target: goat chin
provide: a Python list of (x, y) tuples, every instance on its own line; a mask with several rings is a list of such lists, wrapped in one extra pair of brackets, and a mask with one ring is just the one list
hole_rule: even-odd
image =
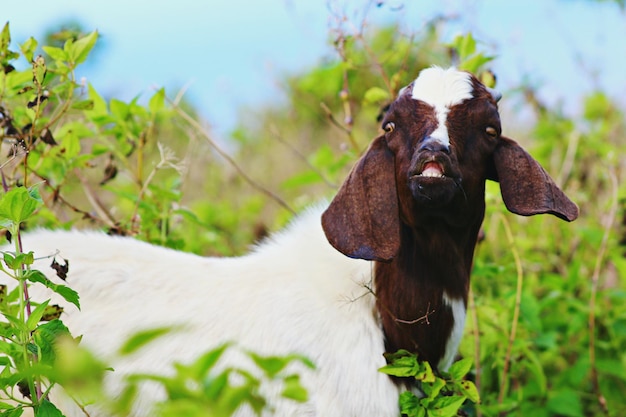
[[(324, 206), (318, 206), (296, 219), (286, 230), (271, 237), (247, 255), (239, 258), (206, 258), (151, 245), (129, 238), (113, 237), (97, 232), (39, 230), (23, 235), (24, 248), (39, 257), (58, 253), (69, 260), (70, 271), (65, 284), (78, 291), (81, 301), (81, 312), (37, 284), (31, 288), (31, 297), (38, 302), (50, 298), (65, 309), (62, 319), (75, 336), (83, 335), (82, 343), (97, 355), (109, 362), (113, 370), (106, 377), (108, 390), (113, 397), (120, 392), (124, 375), (136, 373), (169, 374), (174, 362), (187, 362), (223, 342), (234, 341), (238, 348), (264, 354), (280, 355), (294, 353), (306, 356), (316, 364), (316, 370), (297, 368), (312, 399), (309, 403), (301, 404), (279, 399), (277, 387), (266, 386), (276, 416), (398, 416), (398, 387), (377, 369), (384, 366), (384, 337), (374, 308), (375, 300), (369, 289), (372, 285), (371, 262), (347, 258), (333, 249), (326, 241), (319, 221)], [(178, 326), (182, 327), (128, 358), (115, 356), (120, 344), (136, 331), (162, 326)], [(152, 387), (144, 386), (137, 406), (137, 415), (151, 415), (148, 404), (163, 398), (163, 393)], [(223, 358), (221, 365), (255, 369), (236, 347)], [(61, 395), (58, 399), (67, 416), (85, 416)], [(50, 268), (50, 258), (37, 260), (34, 266), (59, 283)], [(94, 409), (90, 415), (101, 415)]]

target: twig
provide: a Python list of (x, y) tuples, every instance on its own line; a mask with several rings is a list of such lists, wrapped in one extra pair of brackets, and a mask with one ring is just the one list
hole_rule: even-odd
[(618, 179), (613, 169), (609, 174), (612, 185), (612, 201), (607, 223), (605, 226), (604, 233), (598, 253), (592, 277), (590, 303), (590, 310), (588, 323), (590, 335), (589, 338), (589, 351), (591, 376), (593, 391), (598, 398), (598, 402), (603, 412), (606, 416), (610, 415), (606, 399), (600, 389), (598, 372), (596, 364), (595, 343), (595, 313), (597, 293), (600, 272), (607, 247), (610, 234), (612, 228), (617, 214), (618, 202)]
[(305, 155), (304, 155), (282, 137), (276, 126), (272, 124), (270, 127), (270, 131), (275, 139), (276, 139), (287, 148), (301, 160), (314, 172), (322, 179), (325, 184), (334, 189), (336, 189), (337, 185), (331, 182), (318, 168), (311, 164)]
[[(475, 297), (473, 292), (470, 287), (469, 298), (469, 307), (473, 322), (474, 350), (475, 382), (474, 382), (478, 392), (481, 392), (481, 372), (482, 372), (480, 364), (480, 337), (478, 316), (477, 309), (475, 302)], [(476, 414), (477, 417), (482, 417), (482, 411), (477, 407)]]
[(107, 225), (112, 228), (116, 227), (117, 223), (92, 190), (87, 180), (75, 169), (75, 174), (81, 183), (86, 196), (88, 200), (98, 215), (101, 221)]
[(354, 152), (360, 153), (361, 151), (360, 147), (354, 139), (353, 135), (351, 130), (347, 128), (336, 119), (332, 113), (331, 109), (324, 103), (322, 102), (320, 105), (328, 119), (332, 124), (340, 129), (345, 133), (346, 133), (351, 147), (356, 151)]
[(523, 283), (523, 272), (521, 260), (518, 252), (516, 248), (512, 232), (509, 223), (505, 216), (501, 213), (501, 218), (509, 246), (514, 257), (516, 267), (517, 275), (516, 294), (514, 312), (508, 344), (504, 360), (502, 378), (498, 400), (498, 405), (503, 402), (506, 389), (508, 375), (511, 359), (511, 355), (513, 344), (515, 340), (520, 311)]
[(202, 133), (202, 135), (214, 150), (231, 165), (242, 178), (255, 189), (269, 197), (291, 213), (295, 215), (295, 210), (290, 207), (286, 202), (273, 192), (254, 181), (237, 163), (234, 159), (223, 150), (218, 145), (214, 140), (212, 140), (209, 134), (203, 126), (186, 112), (170, 100), (166, 98), (175, 111), (196, 130)]
[(573, 166), (576, 153), (581, 136), (579, 132), (575, 132), (570, 135), (570, 140), (568, 141), (568, 145), (564, 159), (556, 182), (561, 187), (565, 181), (569, 176), (571, 172)]

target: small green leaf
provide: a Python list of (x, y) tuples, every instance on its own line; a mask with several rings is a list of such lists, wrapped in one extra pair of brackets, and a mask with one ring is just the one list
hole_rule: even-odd
[(458, 411), (465, 401), (467, 397), (461, 396), (447, 396), (445, 397), (440, 397), (434, 400), (430, 405), (428, 412), (428, 417), (455, 417)]
[(284, 378), (284, 387), (282, 395), (285, 398), (291, 399), (298, 402), (306, 402), (308, 399), (308, 394), (306, 389), (301, 384), (299, 375), (291, 375)]
[(28, 318), (26, 325), (29, 331), (34, 331), (42, 317), (47, 306), (50, 300), (46, 300), (46, 301), (40, 304), (33, 310)]
[(24, 410), (24, 406), (17, 406), (17, 408), (14, 404), (10, 409), (7, 409), (7, 411), (2, 413), (2, 417), (19, 417), (23, 414)]
[(193, 370), (197, 379), (201, 380), (214, 366), (225, 351), (230, 345), (228, 344), (224, 344), (209, 351), (202, 355), (195, 361), (191, 367)]
[(26, 59), (30, 62), (32, 62), (34, 57), (34, 54), (37, 48), (38, 44), (38, 42), (32, 37), (31, 37), (23, 43), (20, 47), (22, 53)]
[(88, 86), (88, 97), (93, 103), (92, 109), (88, 110), (87, 115), (91, 120), (103, 118), (108, 115), (107, 104), (105, 100), (101, 96), (90, 83)]
[(472, 359), (468, 358), (464, 358), (456, 362), (451, 365), (447, 373), (451, 376), (452, 379), (457, 380), (462, 380), (465, 376), (470, 371), (473, 364)]
[(433, 399), (438, 396), (442, 389), (446, 386), (446, 381), (441, 378), (436, 378), (433, 382), (429, 383), (422, 383), (422, 389), (428, 398), (432, 398)]
[(41, 197), (40, 197), (36, 188), (30, 190), (23, 187), (17, 187), (10, 190), (0, 198), (0, 218), (12, 221), (13, 223), (18, 224), (28, 219), (37, 209), (42, 203)]
[(71, 43), (65, 45), (71, 62), (75, 64), (79, 64), (85, 61), (85, 60), (97, 41), (98, 35), (98, 31), (94, 31), (87, 35)]
[(43, 284), (46, 287), (50, 289), (61, 296), (67, 301), (75, 305), (80, 310), (79, 296), (77, 292), (67, 286), (61, 285), (56, 284), (49, 280), (44, 274), (37, 270), (30, 270), (25, 276), (26, 279), (31, 282)]
[(387, 100), (389, 100), (390, 96), (388, 91), (383, 89), (379, 87), (371, 87), (365, 92), (364, 97), (364, 103), (369, 104), (378, 104)]
[(288, 358), (276, 356), (269, 356), (265, 357), (252, 352), (250, 352), (249, 355), (260, 368), (271, 378), (275, 377), (291, 360)]
[(468, 399), (474, 403), (480, 403), (480, 396), (478, 391), (475, 385), (472, 381), (462, 381), (458, 384), (461, 391)]
[(410, 417), (424, 417), (426, 414), (426, 409), (422, 405), (419, 398), (413, 393), (409, 391), (405, 391), (400, 394), (399, 404), (400, 403), (401, 414)]
[(143, 331), (138, 332), (133, 335), (120, 347), (119, 352), (120, 355), (129, 355), (137, 351), (149, 343), (156, 339), (169, 333), (174, 329), (170, 326), (168, 327), (160, 327)]
[(57, 47), (47, 46), (42, 46), (43, 51), (55, 61), (57, 61), (64, 62), (68, 60), (68, 56), (66, 52), (62, 49)]
[(34, 417), (64, 417), (61, 411), (53, 404), (47, 400), (43, 400), (37, 409)]
[(68, 329), (61, 320), (55, 319), (38, 326), (33, 333), (33, 338), (34, 342), (38, 347), (41, 354), (40, 361), (49, 365), (53, 364), (56, 357), (55, 349), (55, 345), (60, 336), (70, 336), (70, 333)]
[(165, 92), (164, 88), (161, 88), (150, 98), (148, 106), (151, 113), (155, 115), (164, 108), (165, 100)]

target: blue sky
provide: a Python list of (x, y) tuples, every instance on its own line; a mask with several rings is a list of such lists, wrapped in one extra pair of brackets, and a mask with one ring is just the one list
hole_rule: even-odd
[[(62, 0), (48, 1), (34, 0), (29, 2), (5, 1), (0, 14), (0, 20), (10, 22), (14, 42), (22, 42), (30, 36), (41, 37), (45, 28), (69, 19), (77, 19), (88, 29), (98, 29), (102, 35), (103, 50), (82, 74), (103, 93), (125, 99), (140, 95), (149, 96), (155, 86), (165, 86), (171, 96), (182, 86), (187, 86), (187, 97), (199, 106), (203, 115), (218, 132), (224, 133), (234, 125), (239, 109), (280, 98), (279, 82), (284, 74), (305, 69), (334, 53), (327, 43), (330, 14), (328, 0), (183, 0), (171, 1), (127, 0)], [(499, 56), (493, 67), (499, 78), (499, 88), (505, 92), (527, 78), (540, 87), (540, 95), (551, 104), (563, 103), (571, 111), (576, 112), (576, 98), (598, 86), (623, 103), (626, 96), (626, 16), (614, 3), (579, 0), (488, 0), (460, 1), (394, 0), (369, 9), (368, 20), (373, 24), (397, 21), (408, 31), (419, 32), (427, 20), (438, 14), (454, 15), (458, 18), (444, 29), (446, 39), (471, 30), (490, 52)], [(358, 19), (366, 1), (336, 0), (330, 3)]]

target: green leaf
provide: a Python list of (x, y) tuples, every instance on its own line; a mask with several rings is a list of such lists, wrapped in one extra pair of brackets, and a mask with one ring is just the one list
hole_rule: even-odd
[(458, 384), (461, 391), (468, 399), (474, 403), (480, 403), (480, 396), (476, 386), (472, 381), (462, 381)]
[(64, 285), (55, 284), (47, 278), (44, 274), (37, 270), (31, 270), (24, 276), (28, 281), (36, 283), (40, 283), (53, 291), (61, 296), (67, 301), (75, 305), (79, 310), (80, 308), (79, 296), (77, 292), (70, 288)]
[(270, 378), (274, 378), (291, 360), (289, 357), (269, 356), (265, 357), (257, 354), (251, 351), (249, 354), (254, 361)]
[(118, 119), (122, 121), (127, 119), (130, 113), (129, 105), (122, 101), (117, 99), (111, 99), (110, 104), (111, 114)]
[(169, 333), (173, 330), (173, 327), (169, 326), (167, 327), (160, 327), (143, 331), (138, 332), (133, 335), (120, 347), (119, 352), (120, 355), (129, 355), (137, 351), (149, 343), (156, 339)]
[(55, 349), (55, 345), (60, 336), (71, 336), (69, 330), (60, 319), (55, 319), (38, 326), (33, 333), (33, 339), (41, 352), (41, 356), (40, 360), (44, 363), (53, 364), (56, 357)]
[(379, 87), (371, 87), (365, 92), (364, 97), (364, 103), (369, 104), (378, 104), (385, 101), (391, 99), (388, 91), (383, 89)]
[(190, 368), (194, 371), (196, 379), (201, 379), (205, 377), (214, 366), (225, 351), (230, 345), (228, 344), (224, 344), (209, 351), (202, 355), (192, 364)]
[(64, 417), (61, 411), (53, 404), (47, 400), (43, 400), (37, 410), (36, 409), (35, 417)]
[(0, 34), (0, 52), (4, 52), (9, 47), (11, 40), (9, 24), (9, 22), (6, 22)]
[(68, 60), (68, 56), (66, 52), (62, 49), (57, 47), (47, 46), (42, 46), (43, 51), (55, 61), (57, 61), (64, 62)]
[(96, 42), (98, 37), (98, 31), (93, 31), (88, 35), (79, 39), (72, 43), (65, 45), (68, 50), (69, 57), (71, 62), (75, 64), (79, 64), (85, 61), (88, 55), (94, 46)]
[(2, 413), (2, 417), (19, 417), (23, 414), (24, 410), (24, 407), (20, 406), (14, 407), (16, 406), (13, 406), (5, 412)]
[(37, 306), (31, 313), (28, 319), (26, 324), (29, 331), (34, 331), (42, 317), (47, 306), (50, 300), (47, 300)]
[(148, 106), (151, 113), (155, 115), (164, 108), (165, 100), (165, 92), (164, 88), (161, 88), (150, 98)]
[(291, 399), (298, 402), (306, 402), (308, 399), (308, 394), (305, 388), (301, 384), (299, 375), (291, 375), (284, 378), (284, 387), (282, 395), (285, 398)]
[(449, 396), (445, 397), (440, 397), (434, 400), (430, 405), (428, 409), (428, 417), (455, 417), (458, 411), (465, 401), (467, 397), (461, 396)]
[(37, 48), (38, 44), (38, 42), (32, 37), (31, 37), (25, 41), (20, 47), (20, 49), (25, 58), (30, 62), (32, 62), (34, 57), (34, 54)]
[(22, 187), (17, 187), (10, 190), (0, 198), (0, 219), (5, 219), (17, 224), (18, 224), (28, 219), (37, 209), (43, 203), (36, 188), (30, 189)]
[(451, 365), (447, 373), (451, 376), (452, 379), (457, 380), (462, 380), (468, 373), (471, 369), (473, 363), (472, 359), (468, 358), (464, 358), (456, 362)]
[(386, 356), (389, 364), (379, 369), (380, 372), (393, 376), (404, 377), (414, 376), (418, 373), (420, 368), (416, 356), (410, 354), (406, 355), (399, 351), (398, 353)]
[(425, 417), (426, 413), (426, 409), (422, 405), (419, 398), (413, 393), (409, 391), (405, 391), (400, 394), (399, 405), (400, 403), (401, 414), (410, 417)]
[(88, 99), (93, 102), (93, 107), (86, 112), (88, 117), (93, 120), (108, 115), (107, 103), (95, 89), (92, 84), (88, 84)]
[(438, 396), (442, 389), (446, 386), (446, 381), (441, 378), (436, 378), (434, 382), (428, 383), (422, 383), (422, 389), (428, 398), (434, 399)]

